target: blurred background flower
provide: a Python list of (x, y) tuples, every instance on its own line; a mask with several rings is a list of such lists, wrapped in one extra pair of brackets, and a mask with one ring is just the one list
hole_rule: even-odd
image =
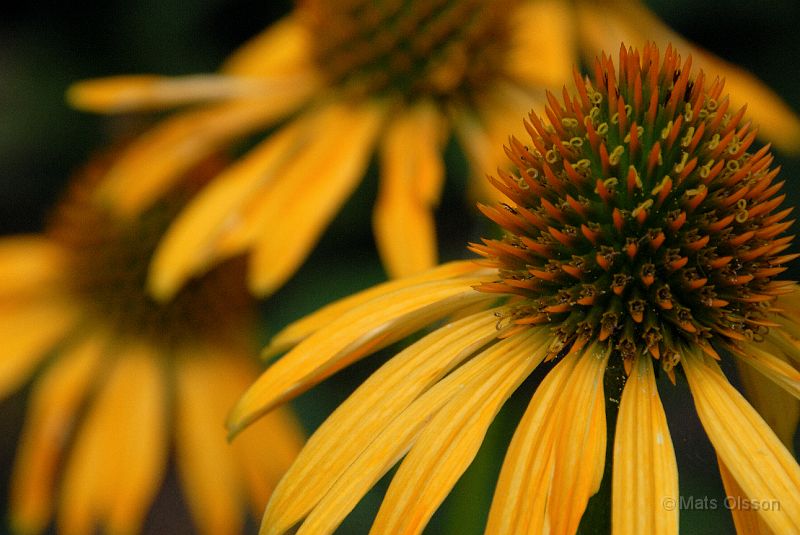
[(253, 302), (245, 288), (242, 262), (223, 265), (186, 287), (168, 304), (157, 303), (146, 293), (144, 284), (151, 254), (165, 228), (191, 193), (221, 167), (219, 161), (202, 162), (178, 188), (136, 218), (121, 220), (92, 202), (98, 185), (115, 155), (96, 156), (79, 174), (50, 218), (45, 232), (0, 238), (0, 332), (5, 344), (0, 369), (0, 397), (4, 398), (28, 383), (32, 385), (10, 489), (10, 521), (16, 532), (34, 535), (44, 532), (54, 516), (59, 533), (77, 535), (95, 532), (137, 535), (167, 474), (168, 459), (173, 456), (187, 505), (200, 532), (209, 535), (240, 533), (248, 510), (258, 516), (274, 486), (304, 441), (299, 425), (288, 410), (280, 412), (240, 443), (229, 448), (220, 425), (230, 406), (259, 371), (254, 356)]
[[(87, 2), (74, 6), (51, 1), (7, 7), (0, 23), (0, 104), (0, 226), (5, 234), (40, 230), (44, 214), (62, 190), (67, 176), (89, 153), (117, 133), (141, 131), (153, 120), (151, 116), (100, 117), (71, 110), (64, 103), (65, 88), (77, 80), (116, 74), (151, 73), (172, 76), (214, 71), (234, 49), (292, 10), (289, 0), (273, 2), (200, 0), (190, 3), (169, 0), (164, 2)], [(775, 0), (765, 6), (742, 0), (731, 2), (650, 0), (647, 5), (680, 34), (759, 76), (795, 110), (800, 109), (800, 86), (796, 83), (800, 45), (795, 36), (800, 9), (793, 0)], [(371, 209), (378, 194), (378, 166), (372, 162), (358, 188), (330, 224), (313, 253), (291, 281), (267, 301), (262, 310), (263, 331), (271, 332), (328, 302), (384, 279), (371, 230)], [(476, 462), (430, 525), (431, 532), (476, 533), (486, 517), (491, 491), (512, 428), (523, 408), (525, 385), (493, 426)], [(470, 169), (458, 144), (451, 140), (443, 145), (446, 173), (441, 203), (435, 213), (441, 259), (465, 257), (464, 243), (483, 234), (475, 208), (463, 201)], [(705, 462), (712, 452), (692, 411), (683, 412), (670, 401), (687, 393), (666, 390), (662, 395), (670, 421), (681, 473), (681, 491), (688, 495), (721, 495), (719, 476)], [(296, 401), (307, 427), (312, 430), (379, 363), (380, 357), (348, 369)], [(732, 526), (726, 511), (682, 511), (681, 521), (686, 532), (726, 532)], [(19, 433), (27, 392), (3, 401), (0, 411), (4, 433)], [(371, 494), (344, 525), (342, 533), (364, 533), (383, 489), (379, 484), (378, 494)], [(175, 518), (171, 533), (190, 532), (184, 507), (175, 497), (174, 481), (158, 502)], [(777, 150), (777, 157), (784, 168), (783, 175), (789, 177), (800, 174), (800, 162)], [(16, 441), (0, 444), (1, 467), (10, 467)], [(790, 188), (788, 203), (800, 203), (800, 194)], [(145, 528), (161, 534), (152, 522)], [(8, 483), (9, 469), (1, 480)]]

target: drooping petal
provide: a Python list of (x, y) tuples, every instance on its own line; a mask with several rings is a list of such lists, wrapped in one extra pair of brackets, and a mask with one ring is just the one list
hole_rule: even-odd
[[(511, 37), (511, 44), (506, 63), (512, 79), (530, 86), (540, 88), (543, 94), (544, 88), (558, 89), (571, 80), (573, 65), (576, 61), (574, 18), (572, 6), (568, 3), (560, 0), (542, 0), (534, 2), (524, 2), (516, 8), (516, 12), (509, 22), (513, 25)], [(536, 31), (531, 31), (532, 21), (542, 21), (536, 27)]]
[(722, 480), (726, 494), (725, 501), (726, 499), (725, 507), (731, 512), (737, 534), (748, 535), (773, 535), (773, 533), (756, 511), (749, 508), (745, 508), (740, 506), (747, 498), (725, 465), (718, 456), (718, 463)]
[(102, 356), (103, 339), (99, 336), (91, 336), (67, 349), (43, 374), (37, 381), (31, 394), (29, 406), (14, 468), (10, 501), (10, 515), (16, 531), (28, 534), (37, 534), (43, 532), (50, 520), (53, 510), (53, 498), (56, 487), (58, 466), (65, 448), (72, 435), (76, 414), (85, 398)]
[[(343, 403), (328, 418), (311, 437), (296, 461), (276, 490), (264, 520), (278, 532), (288, 529), (310, 512), (324, 496), (328, 503), (329, 497), (346, 495), (358, 502), (351, 489), (344, 493), (331, 491), (332, 485), (345, 486), (344, 472), (351, 472), (368, 447), (377, 455), (386, 449), (375, 451), (377, 437), (386, 437), (395, 444), (400, 444), (399, 438), (389, 429), (404, 411), (447, 373), (485, 344), (497, 337), (495, 311), (486, 311), (442, 327), (401, 352), (385, 364), (368, 379)], [(315, 516), (335, 524), (333, 516), (315, 514)], [(334, 509), (345, 514), (343, 503), (336, 502)], [(424, 407), (441, 406), (431, 401), (423, 403)], [(372, 480), (366, 478), (364, 492), (371, 486)], [(359, 479), (370, 477), (366, 471), (360, 471)], [(318, 477), (323, 472), (326, 477)]]
[(334, 104), (320, 114), (317, 132), (299, 159), (292, 160), (281, 172), (282, 177), (259, 203), (256, 229), (260, 232), (256, 239), (251, 257), (249, 282), (252, 290), (259, 295), (269, 294), (285, 282), (305, 259), (307, 255), (337, 211), (359, 183), (369, 161), (373, 146), (386, 110), (382, 104), (369, 104), (358, 106)]
[[(287, 471), (303, 447), (305, 435), (294, 413), (286, 407), (278, 407), (262, 417), (247, 428), (231, 445), (239, 462), (239, 466), (246, 485), (253, 514), (258, 516), (262, 514), (278, 482)], [(250, 381), (238, 389), (237, 396), (241, 394), (257, 375), (254, 374)], [(235, 399), (228, 406), (233, 405)]]
[(673, 504), (678, 504), (678, 475), (675, 455), (666, 419), (656, 386), (650, 355), (640, 355), (634, 368), (628, 378), (622, 395), (614, 440), (612, 519), (612, 530), (615, 535), (635, 535), (645, 533), (656, 535), (678, 534), (679, 507), (665, 507), (668, 499)]
[(171, 187), (187, 171), (214, 152), (232, 141), (257, 129), (267, 127), (273, 121), (298, 105), (308, 96), (308, 90), (301, 85), (283, 99), (273, 99), (268, 96), (222, 103), (179, 114), (165, 120), (132, 143), (109, 170), (104, 183), (98, 190), (100, 200), (115, 208), (123, 215), (133, 216), (150, 205), (160, 195)]
[[(300, 157), (300, 152), (314, 131), (314, 122), (305, 117), (291, 123), (272, 135), (244, 157), (229, 167), (195, 197), (180, 214), (167, 231), (153, 257), (148, 285), (151, 293), (160, 300), (170, 299), (190, 276), (199, 274), (222, 254), (215, 245), (221, 234), (237, 220), (239, 209), (249, 197), (266, 188), (281, 177), (280, 169), (288, 161)], [(239, 251), (230, 250), (226, 252), (232, 254)]]
[(138, 532), (148, 507), (157, 491), (165, 469), (167, 450), (165, 411), (166, 403), (163, 370), (148, 348), (137, 346), (123, 348), (99, 393), (94, 400), (83, 426), (79, 431), (66, 468), (59, 511), (59, 529), (67, 535), (79, 535), (92, 532), (93, 526), (100, 522), (111, 535)]
[(262, 374), (238, 402), (228, 419), (229, 433), (234, 434), (271, 408), (301, 393), (315, 384), (355, 361), (467, 305), (488, 299), (487, 295), (476, 291), (472, 286), (480, 282), (481, 278), (463, 278), (453, 280), (435, 281), (399, 290), (363, 304), (342, 315), (304, 340)]
[(472, 461), (480, 446), (487, 430), (502, 405), (545, 356), (549, 330), (532, 330), (506, 338), (486, 352), (498, 353), (504, 358), (495, 364), (493, 374), (464, 384), (463, 388), (427, 425), (395, 475), (373, 525), (371, 533), (397, 533), (412, 534), (421, 533), (434, 512)]
[(479, 201), (505, 201), (505, 197), (487, 179), (487, 175), (496, 175), (498, 168), (508, 168), (509, 164), (504, 148), (511, 135), (523, 140), (527, 136), (523, 120), (533, 108), (542, 107), (545, 97), (544, 91), (540, 94), (512, 83), (503, 83), (497, 82), (475, 105), (475, 109), (454, 110), (451, 114), (455, 125), (455, 131), (471, 164), (472, 172), (470, 185), (472, 198)]
[(21, 297), (40, 294), (51, 289), (53, 284), (61, 281), (67, 260), (65, 251), (54, 242), (41, 236), (29, 235), (5, 237), (0, 240), (0, 299)]
[(716, 363), (703, 355), (687, 350), (682, 356), (682, 362), (700, 419), (720, 459), (726, 466), (746, 497), (752, 500), (781, 503), (779, 508), (760, 511), (760, 515), (775, 533), (791, 533), (800, 531), (800, 466), (783, 444), (756, 412), (727, 380)]
[(215, 357), (205, 355), (200, 348), (195, 348), (190, 355), (183, 356), (176, 363), (175, 374), (177, 391), (175, 419), (176, 459), (186, 497), (197, 528), (202, 534), (237, 533), (241, 530), (243, 517), (242, 512), (243, 495), (236, 464), (226, 441), (223, 428), (220, 424), (224, 419), (228, 406), (220, 401), (219, 391), (228, 378), (220, 374), (218, 367), (212, 361)]
[[(228, 474), (226, 478), (235, 478), (235, 490), (231, 494), (237, 498), (236, 508), (230, 506), (230, 510), (243, 508), (247, 498), (255, 515), (262, 514), (273, 489), (302, 447), (304, 438), (300, 425), (289, 409), (284, 407), (271, 412), (248, 428), (232, 443), (228, 443), (225, 439), (222, 423), (227, 412), (246, 389), (258, 376), (259, 368), (252, 356), (242, 354), (235, 348), (214, 349), (209, 347), (187, 357), (193, 361), (202, 360), (187, 365), (203, 370), (195, 370), (195, 374), (205, 382), (205, 403), (216, 415), (208, 422), (213, 426), (211, 436), (205, 439), (216, 443), (211, 449), (217, 449)], [(207, 487), (204, 500), (213, 500), (222, 490), (216, 487), (214, 477), (208, 477), (203, 485)], [(209, 533), (220, 533), (209, 528)]]
[(444, 175), (444, 165), (441, 154), (444, 133), (440, 113), (432, 102), (425, 101), (413, 106), (392, 120), (388, 126), (381, 147), (381, 166), (382, 170), (380, 188), (373, 221), (378, 249), (391, 277), (402, 277), (418, 273), (433, 266), (437, 256), (435, 230), (432, 211), (438, 203)]
[(267, 78), (210, 75), (190, 75), (179, 77), (170, 77), (154, 75), (129, 75), (89, 80), (76, 83), (69, 88), (67, 98), (71, 105), (80, 109), (103, 113), (119, 113), (137, 111), (166, 109), (182, 105), (237, 98), (252, 99), (268, 96), (279, 101), (292, 97), (298, 86), (306, 84), (314, 85), (314, 80), (310, 74)]
[(603, 387), (603, 376), (609, 353), (592, 345), (588, 350), (567, 355), (542, 381), (518, 427), (507, 452), (493, 500), (486, 530), (486, 534), (535, 533), (574, 534), (590, 496), (598, 490), (603, 475), (606, 440), (606, 426)]
[(264, 359), (280, 353), (297, 344), (317, 330), (328, 324), (346, 312), (353, 309), (362, 304), (392, 292), (427, 282), (438, 280), (448, 279), (473, 273), (483, 269), (472, 261), (455, 261), (444, 264), (420, 274), (401, 279), (387, 281), (327, 305), (313, 313), (290, 324), (272, 338), (261, 354)]
[(766, 375), (751, 366), (741, 364), (736, 367), (747, 399), (770, 426), (788, 449), (793, 450), (794, 437), (800, 420), (800, 400), (780, 387)]
[(8, 307), (0, 308), (0, 338), (3, 342), (0, 361), (0, 398), (4, 397), (18, 388), (30, 375), (48, 352), (78, 321), (78, 312), (74, 306), (56, 297), (48, 301), (14, 304)]
[(621, 41), (627, 46), (641, 47), (648, 40), (654, 42), (663, 49), (670, 43), (676, 48), (690, 52), (694, 59), (694, 65), (702, 69), (713, 79), (718, 76), (724, 77), (733, 109), (737, 109), (747, 103), (749, 113), (759, 125), (759, 133), (776, 147), (784, 151), (795, 152), (800, 151), (800, 118), (780, 97), (750, 73), (726, 61), (691, 43), (670, 29), (653, 13), (640, 2), (617, 0), (601, 3), (583, 0), (577, 3), (579, 30), (587, 58), (591, 59), (601, 50), (611, 51), (618, 50)]
[(796, 398), (800, 400), (800, 372), (786, 360), (780, 356), (779, 352), (772, 353), (761, 348), (757, 343), (745, 345), (743, 351), (734, 353), (740, 362), (743, 362), (757, 370), (768, 378), (776, 385), (783, 389)]

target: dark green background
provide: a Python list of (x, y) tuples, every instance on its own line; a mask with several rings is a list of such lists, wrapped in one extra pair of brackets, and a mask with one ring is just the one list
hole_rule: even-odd
[[(71, 171), (118, 131), (122, 123), (70, 110), (64, 103), (63, 92), (73, 80), (124, 73), (184, 74), (213, 71), (230, 51), (290, 8), (289, 1), (219, 0), (176, 1), (168, 0), (85, 2), (75, 5), (50, 0), (5, 8), (0, 23), (0, 234), (38, 231), (45, 213), (58, 196)], [(745, 66), (771, 85), (796, 110), (800, 110), (800, 40), (796, 39), (800, 18), (800, 4), (794, 0), (717, 2), (709, 0), (653, 0), (649, 3), (673, 28), (729, 60)], [(265, 338), (281, 326), (328, 301), (383, 279), (370, 233), (370, 210), (377, 186), (374, 168), (299, 274), (284, 289), (263, 304)], [(476, 463), (431, 524), (429, 533), (480, 534), (505, 444), (534, 387), (528, 381), (513, 398), (494, 425)], [(662, 387), (680, 469), (682, 496), (723, 496), (712, 452), (696, 417), (686, 387)], [(438, 214), (445, 259), (464, 255), (463, 243), (478, 236), (481, 226), (472, 209), (463, 205), (464, 163), (455, 145), (447, 152), (450, 174), (444, 202)], [(307, 428), (312, 429), (372, 370), (392, 352), (388, 351), (337, 376), (298, 400), (297, 404)], [(22, 419), (26, 391), (0, 403), (0, 504), (6, 501), (8, 472)], [(170, 478), (147, 524), (148, 534), (191, 533), (174, 476)], [(713, 534), (733, 532), (726, 511), (682, 511), (682, 533)], [(342, 533), (365, 533), (380, 493), (372, 493), (342, 529)], [(799, 203), (800, 160), (778, 153), (791, 203)]]

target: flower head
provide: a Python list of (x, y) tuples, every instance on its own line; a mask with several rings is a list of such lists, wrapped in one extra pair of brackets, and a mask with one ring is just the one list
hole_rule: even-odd
[(42, 533), (55, 513), (59, 532), (69, 535), (94, 532), (96, 526), (111, 534), (137, 534), (166, 473), (168, 454), (172, 447), (187, 501), (201, 534), (236, 533), (242, 526), (247, 502), (256, 510), (263, 507), (275, 482), (303, 443), (299, 429), (289, 411), (278, 412), (235, 448), (229, 448), (219, 427), (229, 407), (259, 369), (250, 355), (248, 328), (253, 306), (244, 287), (241, 266), (229, 264), (186, 286), (169, 305), (156, 302), (146, 294), (144, 285), (150, 257), (164, 229), (189, 194), (220, 167), (212, 161), (192, 171), (184, 186), (132, 220), (122, 220), (93, 203), (96, 186), (114, 157), (93, 160), (54, 213), (45, 234), (0, 239), (0, 323), (7, 348), (0, 371), (0, 396), (12, 392), (36, 372), (28, 412), (13, 473), (10, 517), (18, 533)]
[[(469, 0), (389, 2), (310, 0), (298, 2), (293, 13), (233, 54), (219, 75), (167, 79), (159, 77), (126, 77), (80, 83), (71, 89), (70, 98), (78, 107), (106, 111), (167, 107), (183, 103), (203, 103), (199, 107), (167, 119), (136, 142), (109, 172), (109, 180), (99, 195), (123, 214), (134, 214), (153, 201), (190, 166), (209, 153), (257, 130), (278, 127), (268, 138), (219, 175), (175, 223), (155, 257), (150, 288), (159, 299), (171, 296), (190, 278), (221, 259), (251, 248), (250, 285), (260, 295), (274, 291), (297, 269), (364, 174), (375, 148), (379, 154), (381, 181), (373, 224), (381, 255), (391, 275), (412, 274), (435, 264), (437, 254), (432, 210), (437, 206), (446, 172), (442, 152), (449, 133), (453, 129), (472, 159), (485, 198), (483, 170), (495, 168), (503, 156), (499, 149), (508, 124), (527, 109), (542, 87), (567, 81), (573, 52), (567, 5), (559, 1), (504, 0), (490, 3)], [(524, 20), (547, 20), (538, 32), (528, 32)]]
[(773, 280), (796, 255), (781, 254), (790, 246), (788, 209), (778, 209), (784, 199), (768, 147), (749, 153), (757, 132), (744, 120), (745, 108), (732, 110), (721, 80), (707, 81), (702, 72), (693, 78), (690, 57), (682, 65), (675, 50), (668, 48), (662, 62), (654, 45), (642, 52), (621, 50), (618, 74), (608, 57), (596, 61), (594, 83), (576, 77), (577, 97), (565, 93), (561, 103), (550, 93), (546, 121), (531, 113), (529, 146), (513, 138), (508, 152), (517, 172), (500, 172), (495, 184), (514, 203), (496, 208), (484, 207), (484, 212), (505, 230), (505, 237), (472, 247), (494, 265), (503, 279), (481, 286), (481, 290), (524, 297), (511, 314), (511, 321), (520, 325), (553, 324), (555, 337), (551, 350), (553, 356), (568, 348), (578, 350), (592, 341), (608, 342), (631, 368), (635, 355), (649, 353), (672, 378), (683, 345), (697, 345), (716, 358), (715, 347), (735, 348), (739, 341), (761, 339), (771, 323), (765, 319), (777, 296), (793, 291), (793, 283)]
[[(613, 447), (612, 516), (613, 533), (678, 533), (678, 508), (662, 505), (678, 498), (678, 468), (656, 382), (661, 370), (673, 381), (687, 379), (698, 415), (714, 447), (729, 496), (781, 503), (770, 511), (732, 510), (738, 527), (763, 522), (776, 534), (800, 530), (800, 466), (780, 439), (728, 381), (715, 360), (732, 357), (764, 381), (757, 391), (769, 400), (782, 388), (790, 401), (783, 418), (769, 402), (759, 407), (785, 439), (793, 434), (800, 394), (798, 342), (800, 292), (794, 284), (776, 279), (793, 256), (782, 255), (792, 239), (783, 235), (789, 224), (768, 148), (750, 151), (755, 135), (742, 110), (731, 109), (720, 80), (709, 80), (669, 47), (663, 56), (649, 43), (641, 52), (621, 47), (618, 70), (605, 54), (595, 62), (592, 79), (575, 76), (576, 93), (564, 92), (561, 101), (549, 93), (544, 118), (530, 114), (526, 144), (512, 137), (506, 150), (513, 167), (492, 181), (508, 200), (482, 210), (505, 230), (504, 238), (473, 246), (486, 260), (447, 264), (421, 275), (381, 285), (333, 304), (292, 325), (274, 338), (268, 353), (292, 349), (265, 372), (238, 403), (228, 423), (234, 434), (275, 406), (354, 361), (417, 330), (444, 320), (443, 324), (393, 357), (360, 387), (317, 430), (277, 488), (265, 513), (262, 534), (282, 534), (301, 523), (298, 533), (330, 533), (370, 487), (403, 457), (372, 528), (375, 533), (419, 533), (474, 457), (492, 420), (508, 398), (538, 366), (551, 366), (535, 392), (509, 446), (489, 514), (487, 533), (576, 533), (589, 498), (601, 488), (607, 448)], [(615, 429), (607, 436), (605, 379), (608, 375), (625, 382)]]

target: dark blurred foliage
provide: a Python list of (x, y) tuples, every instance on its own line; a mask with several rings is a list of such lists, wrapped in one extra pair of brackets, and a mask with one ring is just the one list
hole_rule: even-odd
[[(290, 0), (191, 0), (154, 0), (65, 3), (51, 0), (7, 5), (0, 20), (0, 234), (39, 231), (48, 208), (57, 198), (72, 171), (109, 140), (141, 130), (148, 118), (110, 119), (69, 110), (62, 95), (69, 84), (78, 79), (128, 73), (184, 74), (214, 71), (228, 53), (291, 8)], [(649, 5), (677, 31), (718, 54), (751, 70), (778, 92), (796, 110), (800, 110), (800, 42), (797, 38), (800, 4), (794, 0), (749, 1), (675, 0), (650, 0)], [(332, 300), (384, 279), (371, 238), (370, 211), (377, 184), (374, 168), (299, 273), (277, 294), (263, 303), (263, 339), (282, 326)], [(493, 426), (477, 460), (432, 522), (429, 533), (480, 534), (505, 446), (543, 371), (539, 371), (512, 398)], [(681, 473), (681, 493), (685, 496), (722, 496), (712, 450), (695, 415), (687, 387), (661, 385)], [(483, 227), (474, 210), (462, 204), (466, 167), (456, 146), (451, 144), (447, 153), (449, 173), (443, 204), (438, 213), (443, 255), (447, 259), (465, 255), (463, 243), (478, 236)], [(390, 349), (341, 373), (295, 402), (308, 429), (312, 431), (353, 388), (392, 353)], [(192, 534), (175, 475), (170, 475), (146, 526), (148, 534)], [(26, 391), (0, 403), (0, 507), (5, 503), (9, 471), (23, 415)], [(732, 524), (726, 510), (710, 511), (682, 511), (682, 533), (713, 534), (732, 532)], [(373, 491), (343, 527), (341, 533), (365, 533), (382, 493)], [(788, 203), (800, 204), (800, 190), (792, 184), (800, 179), (800, 159), (776, 154), (788, 186)]]

